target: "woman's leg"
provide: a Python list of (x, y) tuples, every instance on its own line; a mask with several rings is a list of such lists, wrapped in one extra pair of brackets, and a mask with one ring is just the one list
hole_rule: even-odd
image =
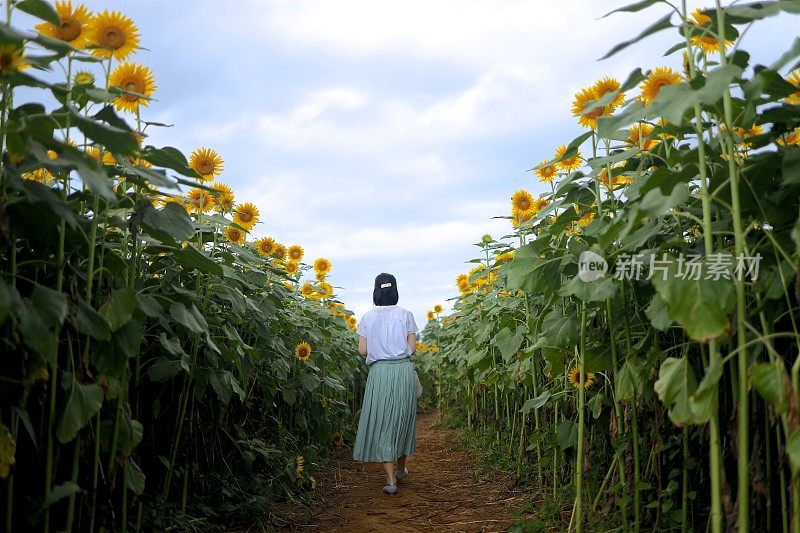
[(387, 476), (387, 484), (395, 484), (397, 481), (395, 477), (395, 466), (394, 462), (382, 462), (383, 466)]

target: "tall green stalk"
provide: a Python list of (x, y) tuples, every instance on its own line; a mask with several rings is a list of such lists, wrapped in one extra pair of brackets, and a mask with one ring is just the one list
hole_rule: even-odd
[(583, 504), (582, 500), (583, 486), (584, 448), (585, 416), (585, 368), (586, 330), (586, 303), (581, 301), (580, 345), (578, 366), (579, 365), (578, 411), (578, 426), (577, 445), (575, 479), (575, 508), (576, 532), (581, 533), (583, 530)]

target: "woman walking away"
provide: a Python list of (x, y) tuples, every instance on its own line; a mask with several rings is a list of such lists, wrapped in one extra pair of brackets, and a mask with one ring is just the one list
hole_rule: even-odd
[(415, 451), (416, 399), (416, 384), (415, 371), (410, 359), (415, 350), (418, 331), (412, 313), (396, 305), (399, 299), (395, 277), (384, 272), (376, 277), (373, 294), (374, 308), (366, 312), (361, 319), (358, 326), (359, 342), (358, 350), (370, 368), (367, 381), (353, 454), (354, 460), (368, 462), (381, 462), (386, 472), (387, 482), (383, 489), (387, 494), (396, 494), (397, 482), (409, 475), (405, 465), (406, 456)]

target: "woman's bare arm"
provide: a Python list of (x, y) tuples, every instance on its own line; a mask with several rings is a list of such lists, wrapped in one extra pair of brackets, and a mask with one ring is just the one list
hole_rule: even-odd
[(416, 349), (416, 336), (414, 333), (410, 333), (409, 335), (408, 333), (407, 341), (410, 351), (411, 354), (415, 353)]
[(358, 351), (360, 355), (365, 356), (367, 355), (367, 341), (365, 337), (361, 336), (359, 336), (359, 338)]

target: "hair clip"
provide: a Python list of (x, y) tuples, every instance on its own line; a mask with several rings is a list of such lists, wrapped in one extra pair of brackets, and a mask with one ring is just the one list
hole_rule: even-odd
[(384, 283), (380, 285), (380, 288), (384, 288), (391, 287), (392, 285), (392, 283)]

